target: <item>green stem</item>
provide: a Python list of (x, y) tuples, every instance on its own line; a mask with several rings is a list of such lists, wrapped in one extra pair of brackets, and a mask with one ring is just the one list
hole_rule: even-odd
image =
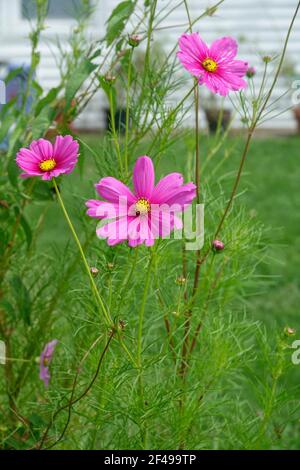
[(130, 92), (131, 82), (132, 62), (133, 50), (134, 48), (132, 47), (130, 52), (129, 59), (128, 69), (127, 82), (126, 103), (126, 116), (125, 137), (125, 153), (124, 157), (125, 169), (125, 175), (127, 178), (128, 170), (128, 149), (129, 131), (130, 109)]
[[(153, 255), (155, 253), (152, 253), (148, 266), (148, 270), (145, 282), (143, 296), (138, 318), (138, 328), (137, 351), (137, 365), (139, 370), (138, 381), (138, 390), (141, 407), (142, 410), (144, 407), (144, 389), (142, 371), (142, 344), (143, 326), (145, 309), (150, 283), (152, 269)], [(147, 429), (144, 423), (141, 426), (141, 432), (142, 436), (143, 446), (145, 449), (147, 446)]]
[(115, 111), (113, 101), (112, 88), (111, 86), (109, 93), (110, 113), (112, 134), (115, 145), (120, 167), (121, 174), (123, 175), (123, 167), (121, 155), (120, 147), (116, 130), (115, 121)]
[(147, 298), (150, 282), (152, 267), (153, 257), (153, 253), (149, 262), (148, 270), (145, 283), (144, 288), (143, 296), (141, 305), (138, 318), (138, 337), (137, 358), (137, 363), (139, 368), (141, 368), (142, 362), (141, 358), (142, 354), (142, 341), (143, 327), (144, 315)]
[(68, 224), (75, 241), (79, 250), (81, 257), (91, 283), (91, 286), (94, 293), (97, 301), (104, 315), (107, 325), (113, 326), (112, 320), (111, 320), (108, 312), (107, 311), (103, 301), (99, 293), (93, 277), (90, 271), (90, 268), (83, 250), (81, 244), (74, 227), (69, 216), (63, 201), (56, 183), (55, 179), (53, 179), (53, 184), (56, 194), (64, 215)]

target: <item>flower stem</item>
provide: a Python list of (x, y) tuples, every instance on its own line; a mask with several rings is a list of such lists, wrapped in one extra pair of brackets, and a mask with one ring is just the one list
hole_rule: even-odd
[(131, 80), (132, 64), (133, 50), (133, 46), (130, 51), (129, 58), (128, 70), (127, 81), (126, 102), (126, 114), (125, 135), (125, 152), (124, 157), (125, 173), (125, 177), (127, 177), (128, 171), (128, 147), (129, 133), (130, 111), (130, 94)]
[(112, 134), (115, 145), (120, 167), (121, 174), (123, 175), (123, 167), (121, 155), (120, 147), (116, 130), (115, 121), (115, 111), (114, 107), (112, 91), (112, 87), (111, 86), (109, 93), (110, 114), (111, 126)]
[(54, 177), (52, 181), (59, 202), (65, 217), (70, 229), (78, 248), (86, 270), (91, 283), (91, 286), (94, 293), (97, 301), (104, 315), (107, 325), (112, 326), (113, 324), (108, 312), (100, 295), (92, 275), (90, 271), (90, 268), (83, 250), (81, 244), (74, 227), (69, 216), (63, 201), (59, 190)]
[[(142, 343), (143, 325), (145, 308), (149, 289), (152, 269), (152, 264), (154, 257), (154, 253), (153, 251), (151, 257), (149, 261), (148, 270), (145, 282), (143, 296), (142, 301), (139, 312), (138, 321), (138, 327), (137, 350), (137, 365), (139, 370), (138, 374), (138, 390), (141, 407), (142, 410), (144, 407), (144, 389), (142, 371)], [(147, 428), (143, 422), (141, 425), (141, 436), (142, 434), (143, 447), (146, 448), (147, 436)]]
[(153, 252), (149, 262), (147, 275), (146, 278), (143, 295), (142, 302), (140, 308), (138, 319), (138, 340), (137, 359), (137, 363), (139, 368), (141, 368), (142, 343), (143, 325), (144, 315), (147, 298), (150, 282), (152, 268), (153, 256)]

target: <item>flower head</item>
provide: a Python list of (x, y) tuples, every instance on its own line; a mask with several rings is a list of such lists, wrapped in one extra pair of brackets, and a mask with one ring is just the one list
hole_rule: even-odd
[(247, 68), (246, 74), (247, 78), (251, 78), (255, 76), (256, 72), (256, 71), (255, 67), (251, 66)]
[(156, 238), (168, 236), (174, 228), (181, 229), (182, 225), (178, 215), (182, 212), (191, 204), (196, 195), (196, 186), (191, 182), (184, 185), (182, 175), (178, 173), (172, 173), (164, 177), (155, 186), (155, 176), (152, 160), (147, 156), (141, 156), (136, 162), (133, 173), (133, 180), (134, 192), (118, 180), (112, 177), (102, 178), (96, 186), (97, 192), (105, 201), (95, 199), (87, 201), (88, 215), (95, 218), (102, 219), (102, 226), (96, 230), (99, 237), (106, 238), (109, 245), (114, 245), (127, 240), (130, 247), (134, 247), (143, 243), (147, 246), (153, 245)]
[(237, 52), (237, 43), (232, 37), (224, 37), (213, 42), (209, 48), (197, 32), (190, 34), (183, 34), (179, 40), (179, 44), (180, 50), (177, 54), (177, 56), (184, 67), (193, 75), (198, 79), (200, 85), (205, 84), (213, 93), (217, 93), (223, 96), (227, 96), (230, 90), (237, 91), (246, 87), (247, 85), (246, 81), (242, 78), (245, 74), (248, 68), (247, 62), (235, 59)]
[(78, 142), (68, 135), (66, 136), (57, 136), (54, 144), (47, 140), (41, 139), (32, 142), (29, 148), (21, 148), (17, 155), (16, 162), (19, 167), (25, 172), (21, 174), (22, 179), (33, 176), (40, 176), (44, 180), (49, 180), (62, 174), (67, 174), (72, 172), (77, 162), (78, 156), (79, 146)]
[(58, 340), (54, 339), (46, 344), (40, 356), (40, 372), (39, 376), (40, 378), (44, 383), (45, 387), (48, 387), (50, 378), (50, 374), (49, 367), (50, 363), (51, 363), (55, 348), (58, 342)]

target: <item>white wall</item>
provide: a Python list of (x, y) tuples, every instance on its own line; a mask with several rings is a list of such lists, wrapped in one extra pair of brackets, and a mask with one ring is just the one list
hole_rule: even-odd
[[(262, 64), (261, 55), (276, 55), (280, 53), (288, 26), (298, 1), (294, 0), (225, 0), (214, 16), (204, 18), (195, 29), (200, 33), (207, 42), (211, 42), (218, 36), (230, 35), (239, 40), (239, 57), (246, 60), (258, 69), (257, 82), (261, 79)], [(6, 60), (16, 63), (29, 62), (30, 52), (27, 36), (28, 26), (20, 17), (19, 0), (0, 0), (0, 60)], [(54, 24), (50, 22), (40, 49), (42, 58), (38, 78), (47, 89), (56, 85), (58, 78), (58, 73), (55, 62), (55, 35), (66, 38), (71, 25), (57, 20)], [(186, 28), (186, 15), (183, 6), (168, 15), (160, 26), (168, 28), (155, 33), (155, 39), (161, 43), (167, 51), (177, 42), (179, 36)], [(80, 119), (80, 126), (93, 128), (103, 126), (103, 107), (105, 103), (105, 98), (100, 92), (95, 98), (84, 115)], [(100, 0), (90, 31), (93, 37), (101, 37), (104, 31), (105, 22), (113, 8), (118, 4), (119, 0)], [(288, 61), (294, 63), (300, 80), (300, 18), (297, 18), (290, 42), (287, 55)], [(295, 126), (291, 111), (266, 124), (265, 127), (272, 127), (283, 128), (292, 130)], [(196, 17), (208, 7), (213, 6), (215, 0), (189, 0), (192, 17)], [(274, 100), (281, 95), (291, 84), (291, 80), (281, 77), (274, 93)], [(180, 0), (159, 0), (158, 14), (166, 5), (177, 6)], [(291, 104), (290, 97), (286, 98), (280, 102), (279, 111), (288, 108)], [(201, 86), (201, 96), (203, 101), (207, 95), (205, 91)], [(230, 100), (226, 99), (226, 106), (231, 107)], [(182, 70), (180, 72), (188, 78), (187, 73)]]

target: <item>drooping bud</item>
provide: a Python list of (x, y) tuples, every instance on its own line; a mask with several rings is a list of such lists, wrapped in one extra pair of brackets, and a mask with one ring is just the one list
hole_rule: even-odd
[(214, 251), (219, 252), (223, 250), (224, 248), (224, 243), (221, 241), (216, 239), (212, 242), (212, 246), (213, 250), (216, 250)]
[(128, 43), (132, 48), (136, 47), (140, 44), (141, 40), (141, 36), (137, 34), (133, 34), (128, 36)]

